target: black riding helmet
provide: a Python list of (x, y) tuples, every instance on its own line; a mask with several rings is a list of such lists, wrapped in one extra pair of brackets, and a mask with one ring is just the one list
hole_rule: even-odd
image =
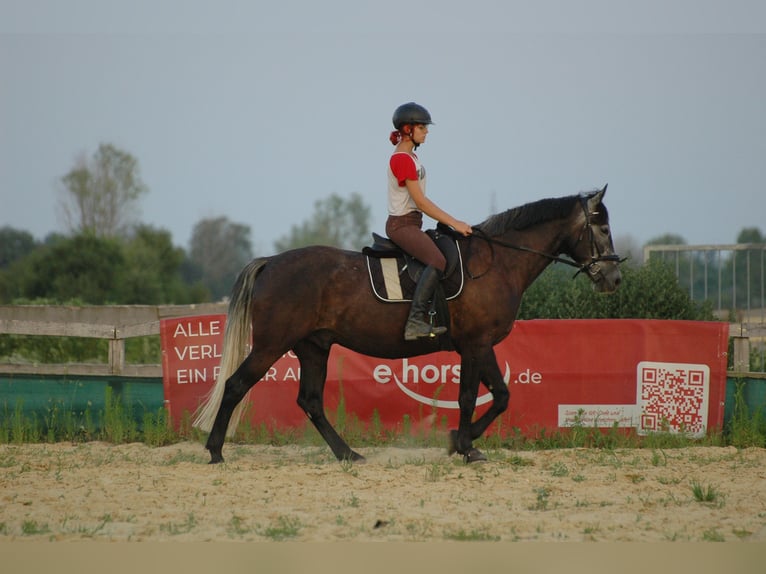
[(409, 124), (413, 125), (420, 124), (428, 125), (433, 123), (429, 112), (422, 106), (414, 102), (411, 102), (400, 105), (395, 111), (392, 119), (394, 127), (399, 131), (405, 125)]

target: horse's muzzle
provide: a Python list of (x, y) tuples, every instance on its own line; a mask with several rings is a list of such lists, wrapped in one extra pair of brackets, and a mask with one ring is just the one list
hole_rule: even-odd
[(593, 283), (594, 290), (601, 293), (611, 293), (617, 290), (621, 283), (621, 273), (618, 266), (620, 262), (597, 262), (592, 263), (587, 267), (586, 272)]

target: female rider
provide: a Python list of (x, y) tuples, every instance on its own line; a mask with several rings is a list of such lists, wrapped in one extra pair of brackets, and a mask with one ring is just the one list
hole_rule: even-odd
[(388, 178), (388, 217), (385, 228), (388, 237), (402, 249), (426, 265), (417, 283), (408, 320), (405, 326), (404, 337), (408, 341), (440, 335), (447, 331), (443, 326), (432, 327), (426, 316), (428, 303), (445, 269), (446, 263), (444, 256), (432, 240), (422, 229), (422, 217), (424, 213), (435, 220), (451, 227), (465, 236), (472, 234), (470, 225), (453, 217), (439, 207), (425, 195), (426, 180), (425, 171), (414, 151), (425, 142), (429, 126), (432, 122), (430, 114), (424, 107), (410, 101), (398, 107), (393, 114), (393, 123), (395, 130), (391, 133), (390, 140), (396, 147), (389, 161)]

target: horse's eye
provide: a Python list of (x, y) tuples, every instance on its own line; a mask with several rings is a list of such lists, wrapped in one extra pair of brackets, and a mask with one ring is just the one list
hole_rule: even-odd
[(608, 225), (604, 225), (600, 227), (601, 231), (605, 236), (609, 236), (610, 232), (609, 226)]

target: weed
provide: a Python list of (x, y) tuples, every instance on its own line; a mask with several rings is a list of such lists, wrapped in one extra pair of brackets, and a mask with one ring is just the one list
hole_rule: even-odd
[(670, 477), (671, 478), (661, 476), (656, 479), (658, 483), (662, 484), (663, 485), (673, 485), (678, 484), (681, 480), (680, 478)]
[(600, 526), (596, 524), (596, 525), (587, 526), (583, 529), (583, 533), (592, 537), (592, 535), (593, 535), (601, 530)]
[(535, 462), (530, 459), (526, 458), (516, 455), (512, 455), (505, 460), (510, 465), (515, 468), (520, 467), (533, 466)]
[(262, 530), (262, 531), (258, 533), (267, 538), (277, 541), (281, 541), (298, 536), (302, 525), (298, 519), (285, 516), (281, 516), (277, 519), (276, 523)]
[(667, 466), (667, 456), (664, 451), (660, 449), (661, 450), (653, 450), (652, 453), (651, 464), (656, 467), (659, 466)]
[(715, 486), (711, 485), (704, 486), (696, 481), (692, 481), (691, 487), (694, 498), (696, 501), (704, 503), (716, 503), (722, 496)]
[(766, 421), (763, 416), (763, 407), (751, 413), (745, 398), (746, 381), (737, 381), (734, 396), (734, 405), (733, 412), (729, 427), (729, 440), (731, 445), (741, 448), (766, 446)]
[(342, 471), (345, 473), (350, 475), (354, 477), (358, 477), (358, 470), (355, 464), (352, 460), (348, 459), (342, 459), (339, 463)]
[(166, 409), (161, 407), (156, 413), (146, 412), (143, 417), (143, 442), (150, 446), (164, 446), (178, 441), (178, 437), (173, 428)]
[(121, 443), (133, 441), (137, 436), (137, 426), (131, 412), (125, 408), (121, 395), (115, 393), (111, 387), (107, 387), (105, 391), (105, 409), (101, 412), (102, 424), (102, 431), (105, 440), (114, 443)]
[(741, 539), (745, 539), (751, 536), (753, 533), (750, 531), (742, 529), (733, 529), (732, 532), (737, 538)]
[(241, 536), (247, 534), (253, 530), (249, 528), (244, 524), (244, 520), (240, 517), (236, 515), (232, 515), (232, 516), (227, 527), (227, 533), (231, 536)]
[(551, 494), (551, 490), (546, 487), (541, 487), (534, 490), (536, 497), (536, 503), (528, 509), (533, 510), (538, 510), (543, 511), (548, 510), (549, 500)]
[(491, 534), (488, 529), (484, 528), (485, 529), (467, 531), (463, 529), (453, 532), (448, 532), (444, 534), (444, 538), (448, 540), (459, 541), (500, 541), (500, 536)]
[(37, 521), (31, 520), (27, 520), (22, 523), (22, 533), (25, 535), (35, 535), (46, 534), (50, 532), (50, 529), (47, 523), (42, 524), (38, 524)]
[(185, 534), (193, 530), (197, 523), (196, 519), (193, 513), (189, 513), (185, 522), (178, 524), (170, 522), (160, 525), (160, 531), (173, 535)]
[(703, 532), (703, 537), (702, 537), (704, 541), (717, 542), (725, 542), (725, 537), (714, 528)]
[(437, 463), (432, 463), (426, 467), (425, 472), (425, 478), (426, 482), (437, 482), (442, 478), (450, 473), (450, 467), (445, 464)]

